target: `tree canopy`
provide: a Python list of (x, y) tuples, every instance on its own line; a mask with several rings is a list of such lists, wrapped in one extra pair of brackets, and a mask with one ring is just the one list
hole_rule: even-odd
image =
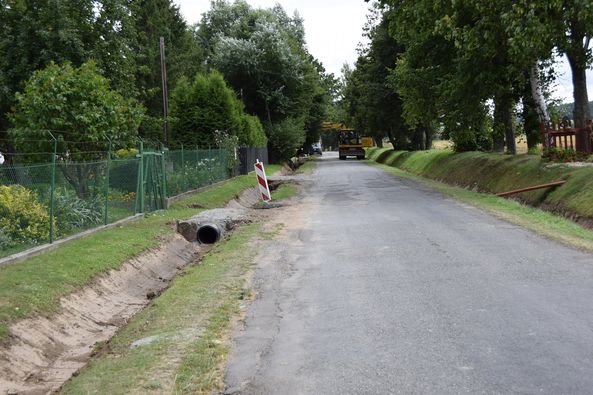
[(199, 145), (206, 147), (215, 144), (215, 138), (214, 131), (219, 131), (228, 135), (237, 136), (239, 145), (252, 146), (261, 146), (266, 144), (265, 134), (258, 119), (244, 113), (242, 103), (236, 96), (233, 90), (228, 87), (220, 73), (214, 72), (207, 74), (197, 73), (192, 80), (183, 77), (179, 80), (175, 89), (172, 93), (171, 104), (172, 127), (171, 142), (175, 147), (182, 144), (186, 146)]
[[(555, 53), (566, 54), (572, 71), (575, 104), (573, 116), (577, 127), (585, 127), (589, 114), (585, 71), (592, 61), (589, 42), (593, 29), (588, 21), (592, 10), (588, 1), (522, 1), (504, 0), (495, 2), (484, 0), (453, 1), (411, 0), (382, 0), (373, 3), (379, 16), (371, 24), (368, 44), (346, 81), (344, 92), (351, 116), (357, 125), (363, 124), (372, 133), (372, 118), (378, 119), (384, 112), (401, 113), (404, 122), (395, 129), (398, 136), (405, 136), (412, 129), (411, 141), (419, 141), (418, 131), (439, 132), (442, 137), (452, 139), (457, 150), (491, 149), (516, 153), (515, 140), (517, 125), (521, 121), (530, 147), (534, 147), (539, 138), (537, 122), (549, 123), (549, 113), (546, 101)], [(386, 77), (372, 72), (378, 54), (385, 53), (397, 43), (399, 50), (385, 57)], [(389, 81), (388, 92), (397, 94), (399, 103), (389, 103), (386, 94), (369, 94), (379, 87), (385, 89), (384, 80)], [(382, 102), (372, 103), (371, 98), (382, 97)], [(381, 120), (381, 125), (388, 125), (388, 120)], [(423, 145), (412, 144), (411, 149)]]
[[(3, 138), (16, 119), (5, 116), (16, 104), (16, 95), (25, 89), (25, 82), (39, 69), (61, 70), (67, 79), (70, 71), (92, 61), (94, 71), (109, 80), (110, 87), (127, 99), (134, 98), (145, 109), (139, 131), (140, 135), (151, 140), (164, 140), (164, 119), (159, 40), (163, 36), (165, 45), (168, 91), (175, 91), (171, 111), (175, 113), (170, 121), (176, 125), (177, 143), (193, 140), (205, 143), (213, 143), (215, 130), (228, 130), (238, 137), (239, 144), (256, 145), (265, 144), (268, 138), (261, 133), (263, 128), (268, 137), (280, 129), (275, 125), (288, 125), (290, 130), (302, 130), (289, 140), (289, 151), (296, 151), (300, 144), (318, 141), (320, 128), (330, 101), (329, 89), (333, 78), (307, 50), (303, 22), (297, 13), (289, 17), (279, 4), (269, 9), (253, 8), (244, 1), (213, 0), (210, 9), (197, 26), (189, 26), (172, 0), (5, 0), (0, 9), (0, 49), (3, 54), (0, 60), (0, 147), (10, 152), (24, 148)], [(223, 119), (207, 96), (214, 91), (196, 92), (201, 88), (216, 90), (215, 99), (229, 119)], [(80, 139), (93, 140), (95, 131), (85, 125), (77, 130)], [(182, 107), (184, 92), (191, 92), (193, 96), (192, 109)], [(178, 129), (194, 115), (192, 129), (182, 131)]]
[(234, 3), (219, 0), (212, 2), (211, 10), (206, 13), (198, 28), (197, 36), (209, 49), (209, 64), (221, 72), (230, 85), (238, 92), (245, 105), (245, 112), (258, 116), (266, 126), (266, 132), (270, 141), (278, 141), (277, 136), (273, 136), (279, 129), (276, 124), (289, 125), (291, 130), (301, 129), (307, 133), (298, 133), (299, 137), (289, 140), (291, 147), (287, 150), (278, 150), (274, 144), (270, 145), (272, 157), (285, 160), (289, 151), (294, 151), (307, 140), (312, 141), (318, 139), (321, 123), (324, 119), (329, 99), (329, 95), (325, 81), (328, 77), (320, 64), (308, 52), (305, 45), (304, 27), (301, 18), (296, 14), (291, 17), (278, 5), (270, 9), (254, 9), (244, 1), (239, 0)]

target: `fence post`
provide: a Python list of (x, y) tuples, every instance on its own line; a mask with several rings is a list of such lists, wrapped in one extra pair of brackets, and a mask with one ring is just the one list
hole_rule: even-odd
[(182, 142), (181, 145), (181, 153), (182, 169), (182, 173), (183, 175), (182, 180), (182, 184), (183, 192), (187, 191), (186, 178), (185, 163), (184, 146)]
[(110, 137), (108, 137), (109, 143), (109, 147), (107, 156), (106, 171), (106, 179), (105, 196), (104, 219), (104, 225), (108, 225), (108, 211), (109, 193), (110, 173), (111, 157), (112, 145), (112, 141)]
[(54, 240), (54, 227), (55, 203), (54, 199), (55, 191), (56, 166), (57, 152), (57, 140), (53, 134), (48, 131), (54, 142), (54, 148), (52, 158), (51, 186), (50, 193), (50, 222), (49, 241), (50, 245)]
[(166, 161), (165, 147), (163, 143), (161, 143), (161, 155), (162, 153), (161, 162), (162, 180), (163, 185), (162, 186), (163, 208), (167, 209), (166, 205), (166, 201), (168, 196), (167, 185), (166, 172), (166, 168), (165, 159)]
[(209, 183), (212, 184), (213, 182), (212, 175), (212, 171), (211, 154), (211, 147), (212, 146), (208, 145), (208, 157)]
[(145, 210), (144, 193), (145, 195), (144, 176), (144, 148), (143, 141), (144, 140), (140, 139), (140, 151), (139, 156), (140, 154), (139, 175), (139, 190), (137, 191), (139, 202), (139, 212), (143, 214)]
[(226, 179), (226, 171), (227, 167), (226, 166), (226, 162), (223, 166), (222, 148), (219, 147), (218, 149), (218, 153), (219, 171), (219, 176), (220, 180), (218, 181)]

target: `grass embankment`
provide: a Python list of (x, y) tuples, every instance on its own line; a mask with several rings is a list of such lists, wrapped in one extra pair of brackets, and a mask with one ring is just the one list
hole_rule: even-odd
[[(81, 288), (99, 274), (119, 267), (130, 258), (159, 244), (161, 237), (174, 233), (172, 223), (175, 219), (188, 218), (199, 213), (202, 209), (190, 208), (189, 206), (201, 207), (205, 209), (219, 207), (235, 197), (244, 189), (255, 186), (255, 179), (252, 174), (235, 178), (204, 192), (183, 199), (175, 203), (169, 210), (150, 214), (145, 218), (136, 222), (98, 232), (81, 239), (72, 241), (53, 251), (31, 258), (24, 262), (0, 268), (0, 341), (6, 340), (9, 333), (8, 328), (12, 322), (38, 314), (50, 316), (59, 310), (59, 299)], [(267, 169), (270, 174), (280, 170), (280, 166), (270, 165)]]
[(514, 195), (524, 202), (535, 207), (543, 206), (548, 209), (581, 219), (593, 219), (593, 167), (572, 167), (566, 164), (553, 164), (545, 162), (537, 155), (507, 155), (476, 152), (458, 153), (443, 151), (396, 152), (387, 150), (374, 149), (369, 151), (369, 158), (386, 165), (399, 168), (414, 174), (481, 192), (497, 193), (550, 182), (558, 180), (566, 180), (565, 184), (554, 189), (543, 189)]
[(528, 155), (510, 156), (472, 152), (459, 154), (445, 151), (400, 152), (378, 149), (374, 149), (369, 152), (369, 158), (380, 163), (381, 168), (400, 177), (410, 178), (428, 185), (442, 193), (490, 212), (498, 217), (528, 228), (546, 236), (579, 248), (593, 251), (593, 231), (584, 228), (571, 221), (535, 207), (525, 205), (517, 201), (492, 196), (492, 192), (500, 192), (561, 179), (567, 180), (566, 184), (553, 191), (537, 191), (522, 194), (523, 201), (536, 206), (540, 205), (587, 219), (591, 218), (593, 210), (593, 168), (572, 168), (560, 165), (546, 166), (539, 157)]

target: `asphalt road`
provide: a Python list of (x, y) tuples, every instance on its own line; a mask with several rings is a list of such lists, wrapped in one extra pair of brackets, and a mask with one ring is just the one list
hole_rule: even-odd
[(395, 393), (434, 394), (483, 393), (560, 394), (593, 393), (593, 256), (564, 246), (448, 198), (408, 180), (398, 179), (357, 160), (340, 161), (326, 152), (313, 177), (315, 182), (308, 185), (298, 221), (287, 229), (287, 237), (269, 246), (256, 272), (254, 285), (259, 295), (247, 310), (245, 325), (236, 333), (235, 344), (225, 375), (226, 393), (267, 394), (378, 394)]

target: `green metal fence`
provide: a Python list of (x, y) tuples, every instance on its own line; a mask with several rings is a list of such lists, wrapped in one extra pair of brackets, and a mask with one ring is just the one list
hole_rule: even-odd
[(184, 149), (173, 151), (165, 151), (166, 162), (166, 170), (167, 190), (168, 196), (173, 196), (214, 183), (227, 179), (230, 173), (229, 164), (229, 155), (228, 151), (221, 149), (200, 149), (197, 147), (191, 150)]
[(166, 198), (230, 178), (229, 153), (222, 149), (185, 149), (170, 151), (161, 146), (145, 150), (141, 143), (138, 155), (130, 158), (119, 158), (112, 152), (97, 153), (98, 160), (81, 162), (70, 162), (65, 155), (46, 155), (45, 163), (35, 164), (18, 164), (16, 157), (8, 164), (0, 165), (0, 258), (39, 244), (43, 244), (140, 213), (149, 212), (165, 208)]

